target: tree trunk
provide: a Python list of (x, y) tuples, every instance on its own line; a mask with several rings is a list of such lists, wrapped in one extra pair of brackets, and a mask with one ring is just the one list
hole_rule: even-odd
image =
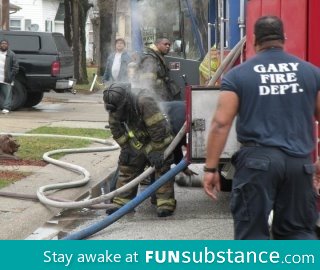
[(75, 78), (77, 81), (77, 83), (82, 84), (82, 75), (80, 78), (80, 47), (79, 28), (80, 28), (79, 21), (79, 0), (73, 0), (72, 7), (72, 13), (73, 23), (72, 27), (73, 29), (72, 46), (74, 58), (74, 74)]
[(98, 75), (102, 75), (104, 72), (106, 60), (107, 58), (114, 49), (114, 44), (116, 36), (116, 25), (115, 21), (116, 15), (115, 17), (116, 11), (116, 0), (99, 0), (98, 4), (100, 16), (100, 45), (99, 43), (100, 51), (100, 57), (98, 57)]
[(9, 0), (2, 0), (1, 9), (1, 29), (4, 30), (9, 30)]
[(64, 24), (64, 35), (69, 46), (70, 47), (72, 47), (73, 32), (72, 23), (72, 4), (71, 0), (64, 0), (65, 13)]
[(92, 47), (93, 53), (92, 64), (97, 65), (97, 64), (99, 61), (100, 49), (99, 44), (100, 44), (99, 39), (99, 33), (100, 25), (99, 27), (100, 22), (99, 18), (94, 17), (94, 18), (91, 19), (93, 34), (93, 49)]
[(79, 59), (79, 75), (80, 73), (79, 79), (79, 83), (87, 84), (88, 82), (87, 70), (86, 51), (86, 32), (85, 32), (87, 17), (88, 11), (92, 6), (93, 5), (89, 4), (88, 0), (80, 0), (79, 4), (79, 54), (80, 52)]
[(85, 29), (86, 25), (87, 13), (91, 6), (88, 2), (88, 0), (65, 0), (65, 10), (66, 14), (65, 19), (65, 34), (68, 44), (72, 48), (74, 57), (74, 76), (78, 84), (88, 84), (88, 79), (86, 65), (86, 50), (85, 52), (86, 40)]

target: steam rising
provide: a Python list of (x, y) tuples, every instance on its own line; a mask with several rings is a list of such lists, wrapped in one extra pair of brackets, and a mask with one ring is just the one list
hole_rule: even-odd
[[(161, 38), (163, 37), (168, 38), (171, 42), (177, 37), (173, 37), (179, 28), (179, 1), (177, 0), (164, 1), (154, 0), (143, 0), (141, 1), (137, 1), (136, 6), (136, 13), (134, 17), (139, 23), (144, 46), (148, 46), (154, 42), (157, 38)], [(155, 90), (148, 80), (140, 80), (139, 67), (134, 70), (134, 76), (130, 75), (130, 64), (129, 66), (128, 72), (129, 76), (129, 79), (132, 85), (132, 92), (137, 93), (142, 89), (147, 89), (150, 94), (159, 102), (163, 101), (159, 97)]]

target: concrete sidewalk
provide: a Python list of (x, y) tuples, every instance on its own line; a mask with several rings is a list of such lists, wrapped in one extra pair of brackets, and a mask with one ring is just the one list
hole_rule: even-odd
[[(46, 206), (41, 203), (28, 200), (23, 200), (0, 197), (0, 239), (24, 239), (30, 235), (35, 230), (61, 211), (62, 209), (55, 208)], [(61, 160), (82, 166), (90, 172), (91, 176), (91, 181), (86, 185), (82, 187), (63, 190), (53, 193), (52, 196), (68, 200), (76, 200), (82, 196), (107, 177), (115, 169), (118, 158), (118, 151), (112, 151), (108, 152), (75, 154), (68, 155)], [(1, 189), (1, 191), (25, 194), (35, 195), (38, 188), (45, 185), (65, 182), (69, 182), (82, 179), (82, 176), (58, 167), (54, 165), (48, 165), (35, 170), (32, 175), (21, 180), (7, 187)]]
[[(0, 117), (1, 127), (1, 132), (16, 132), (23, 133), (31, 129), (42, 126), (96, 128), (104, 128), (107, 122), (107, 116), (102, 103), (102, 93), (98, 92), (91, 95), (80, 95), (48, 93), (40, 104), (36, 108), (29, 111), (18, 111), (12, 112), (4, 117)], [(0, 196), (0, 239), (24, 239), (62, 210), (58, 208), (48, 207), (39, 202), (9, 198)], [(60, 160), (81, 166), (90, 172), (91, 176), (90, 182), (86, 185), (82, 187), (63, 190), (49, 194), (55, 197), (68, 200), (77, 200), (106, 178), (116, 167), (119, 153), (119, 149), (114, 151), (73, 154), (68, 154)], [(19, 171), (32, 171), (33, 174), (0, 190), (4, 192), (11, 192), (21, 194), (35, 195), (38, 188), (45, 185), (50, 184), (69, 182), (82, 179), (83, 176), (53, 165), (47, 165), (44, 167), (19, 167), (18, 165), (7, 168)], [(91, 147), (99, 147), (103, 145), (94, 143)], [(0, 170), (5, 170), (7, 166), (1, 166)], [(50, 98), (56, 101), (48, 101)], [(69, 104), (60, 105), (65, 102)]]

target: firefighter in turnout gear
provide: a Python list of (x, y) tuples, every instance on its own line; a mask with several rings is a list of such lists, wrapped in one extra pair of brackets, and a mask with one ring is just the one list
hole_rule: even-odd
[[(156, 170), (156, 178), (158, 178), (169, 170), (173, 160), (172, 155), (164, 161), (164, 152), (173, 139), (169, 124), (154, 99), (150, 96), (146, 90), (139, 89), (137, 94), (132, 93), (130, 84), (118, 83), (111, 85), (104, 93), (103, 97), (106, 109), (109, 113), (109, 124), (113, 137), (120, 146), (121, 150), (118, 163), (119, 167), (119, 174), (117, 182), (117, 188), (120, 188), (135, 178), (143, 172), (148, 165), (154, 166)], [(159, 217), (164, 217), (172, 215), (176, 206), (176, 201), (174, 195), (174, 178), (156, 191), (156, 197), (157, 213)], [(107, 210), (107, 214), (111, 214), (136, 196), (138, 187), (134, 188), (121, 194), (113, 199), (114, 207)]]
[(156, 97), (163, 101), (181, 100), (181, 89), (176, 85), (172, 79), (170, 79), (169, 73), (170, 71), (165, 62), (164, 56), (169, 53), (170, 47), (171, 45), (169, 40), (165, 38), (160, 38), (155, 41), (155, 43), (150, 45), (150, 47), (146, 48), (139, 61), (140, 76), (142, 87), (148, 89), (152, 89)]

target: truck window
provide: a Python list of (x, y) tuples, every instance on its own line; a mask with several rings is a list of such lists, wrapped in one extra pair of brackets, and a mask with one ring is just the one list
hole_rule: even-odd
[(65, 36), (59, 35), (53, 35), (53, 37), (55, 41), (55, 43), (59, 52), (65, 52), (65, 51), (69, 52), (70, 50), (70, 49), (64, 37)]
[(38, 52), (41, 48), (40, 38), (39, 36), (23, 35), (15, 36), (17, 35), (10, 35), (4, 37), (8, 39), (10, 46), (10, 48), (14, 51), (34, 52)]

